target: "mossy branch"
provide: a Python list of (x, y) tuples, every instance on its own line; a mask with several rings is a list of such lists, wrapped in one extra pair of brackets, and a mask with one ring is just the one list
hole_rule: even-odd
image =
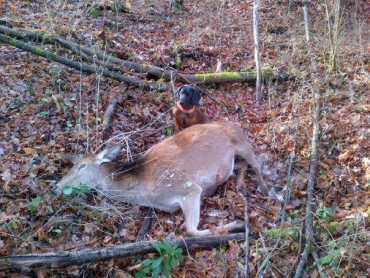
[[(139, 63), (123, 60), (107, 54), (98, 52), (92, 49), (64, 39), (62, 38), (53, 36), (49, 34), (30, 31), (20, 31), (0, 25), (0, 32), (4, 34), (1, 38), (2, 42), (7, 43), (19, 48), (69, 66), (73, 67), (82, 71), (100, 74), (118, 80), (127, 84), (147, 89), (153, 89), (159, 91), (168, 91), (169, 87), (165, 85), (153, 84), (122, 75), (117, 73), (130, 72), (130, 76), (134, 73), (142, 74), (169, 82), (174, 82), (196, 84), (210, 84), (233, 83), (250, 83), (255, 84), (257, 76), (255, 69), (244, 72), (228, 72), (206, 73), (188, 74), (167, 70), (144, 63)], [(67, 58), (63, 57), (39, 47), (38, 48), (26, 43), (11, 38), (10, 36), (31, 41), (38, 41), (44, 43), (55, 43), (67, 48), (91, 62), (91, 61), (100, 66), (92, 66), (84, 63), (73, 61)], [(273, 69), (268, 66), (262, 68), (262, 74), (263, 80), (269, 80), (273, 75)], [(287, 75), (280, 77), (274, 77), (281, 81), (287, 80)]]

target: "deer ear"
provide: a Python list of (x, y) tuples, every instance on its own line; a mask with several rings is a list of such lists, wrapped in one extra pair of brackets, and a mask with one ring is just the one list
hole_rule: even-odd
[(110, 147), (97, 154), (97, 155), (96, 159), (99, 164), (106, 162), (110, 162), (114, 159), (116, 158), (122, 147), (123, 146), (119, 144)]
[(191, 104), (195, 105), (199, 105), (199, 103), (201, 96), (199, 92), (199, 91), (194, 88), (192, 88), (192, 94), (193, 92), (191, 99)]
[(62, 153), (60, 153), (60, 156), (64, 159), (71, 161), (73, 164), (77, 164), (81, 159), (81, 158), (75, 155), (71, 155)]

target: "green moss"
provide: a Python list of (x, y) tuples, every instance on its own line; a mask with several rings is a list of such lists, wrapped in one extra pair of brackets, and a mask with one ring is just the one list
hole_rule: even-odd
[(295, 239), (293, 240), (298, 240), (299, 238), (299, 229), (296, 227), (287, 227), (285, 228), (280, 228), (271, 230), (267, 232), (268, 236), (272, 237), (276, 237), (280, 235), (280, 233), (282, 237), (287, 237)]
[(13, 46), (17, 46), (18, 44), (17, 45), (17, 40), (11, 39), (10, 44)]
[(240, 73), (236, 72), (220, 72), (218, 73), (200, 74), (195, 74), (195, 77), (200, 79), (204, 79), (206, 81), (210, 81), (217, 78), (234, 79), (242, 79), (243, 77), (244, 76)]
[(42, 41), (45, 43), (47, 43), (47, 44), (52, 42), (52, 40), (53, 36), (50, 34), (41, 34)]
[(272, 75), (273, 69), (273, 68), (269, 66), (265, 66), (263, 67), (262, 68), (262, 74), (264, 79), (265, 77), (265, 79), (270, 77)]
[[(269, 66), (265, 66), (263, 67), (262, 68), (262, 75), (263, 79), (266, 79), (270, 77), (272, 73), (273, 69)], [(248, 69), (250, 70), (246, 71), (246, 74), (251, 77), (256, 78), (257, 78), (257, 71), (254, 69)]]
[(335, 222), (330, 222), (328, 226), (327, 225), (328, 230), (331, 235), (334, 235), (339, 225), (339, 222), (337, 222), (333, 221)]
[(40, 55), (44, 54), (45, 51), (41, 48), (37, 47), (36, 48), (36, 52), (39, 56)]
[[(252, 79), (256, 79), (256, 69), (252, 69), (245, 72), (221, 72), (215, 73), (195, 74), (196, 79), (197, 78), (202, 79), (209, 82), (215, 79), (223, 79), (238, 80), (242, 80), (246, 78), (246, 76)], [(272, 73), (273, 69), (269, 66), (266, 66), (262, 68), (262, 75), (264, 79), (266, 79), (270, 77)]]

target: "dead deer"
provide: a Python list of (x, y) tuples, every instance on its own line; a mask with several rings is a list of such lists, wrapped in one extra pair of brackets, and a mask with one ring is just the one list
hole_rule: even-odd
[[(239, 156), (252, 166), (258, 178), (263, 192), (267, 192), (261, 173), (261, 167), (257, 161), (251, 146), (245, 137), (242, 129), (238, 125), (226, 122), (194, 125), (173, 136), (168, 138), (153, 146), (140, 158), (136, 161), (122, 165), (112, 162), (121, 150), (122, 145), (115, 145), (104, 150), (97, 154), (91, 154), (84, 158), (79, 158), (75, 156), (69, 156), (70, 160), (75, 164), (71, 170), (56, 186), (61, 190), (65, 184), (76, 185), (85, 184), (113, 199), (133, 204), (151, 207), (168, 212), (174, 212), (181, 208), (185, 217), (185, 225), (187, 233), (194, 236), (204, 236), (212, 234), (210, 230), (198, 230), (200, 212), (201, 196), (212, 196), (219, 185), (226, 181), (233, 172), (235, 155)], [(242, 225), (238, 222), (233, 222), (217, 229), (221, 231), (233, 229)], [(269, 195), (274, 196), (274, 192), (271, 188)]]

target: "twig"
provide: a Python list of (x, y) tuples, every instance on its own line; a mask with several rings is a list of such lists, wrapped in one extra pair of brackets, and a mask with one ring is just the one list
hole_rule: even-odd
[(309, 22), (308, 13), (307, 6), (303, 6), (304, 20), (305, 28), (306, 38), (307, 42), (310, 41), (309, 28)]
[(248, 207), (248, 203), (247, 199), (243, 194), (239, 193), (239, 194), (242, 198), (244, 203), (244, 212), (245, 230), (245, 276), (246, 278), (249, 277), (249, 255), (250, 251), (249, 240), (249, 220)]
[(154, 209), (151, 207), (150, 207), (146, 216), (137, 235), (136, 242), (140, 242), (143, 241), (144, 237), (147, 233), (151, 225), (153, 219), (154, 213)]
[(317, 253), (317, 250), (312, 250), (312, 255), (315, 261), (317, 267), (320, 274), (321, 278), (327, 278), (327, 276), (323, 267), (320, 261), (320, 259)]
[(254, 45), (255, 52), (256, 72), (256, 100), (258, 105), (260, 105), (262, 92), (262, 74), (260, 62), (259, 46), (258, 29), (258, 12), (259, 0), (254, 0), (253, 13), (253, 25)]
[(194, 85), (198, 90), (199, 88), (199, 90), (210, 98), (224, 108), (224, 110), (226, 113), (229, 120), (230, 120), (230, 116), (227, 108), (223, 103), (219, 101), (207, 92), (203, 90), (203, 89), (196, 85)]
[(114, 112), (114, 110), (118, 102), (118, 98), (116, 97), (114, 97), (111, 102), (108, 106), (104, 114), (103, 121), (103, 123), (105, 126), (102, 131), (102, 140), (104, 141), (106, 140), (108, 136), (107, 135), (110, 125), (112, 121), (112, 117)]

